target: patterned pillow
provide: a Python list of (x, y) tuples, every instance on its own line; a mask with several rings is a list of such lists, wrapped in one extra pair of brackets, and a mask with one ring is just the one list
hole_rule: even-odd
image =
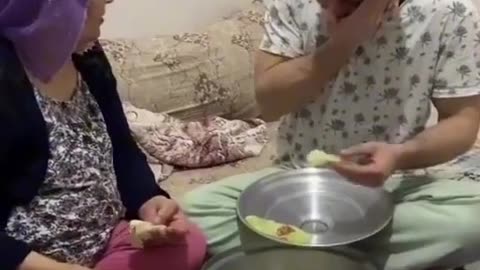
[(166, 35), (147, 38), (101, 40), (119, 82), (119, 90), (123, 99), (138, 107), (155, 112), (163, 112), (182, 119), (198, 119), (204, 116), (214, 115), (229, 118), (241, 119), (257, 117), (258, 113), (254, 98), (253, 61), (254, 52), (260, 41), (263, 31), (263, 18), (264, 8), (261, 3), (255, 2), (251, 9), (234, 15), (229, 19), (213, 24), (202, 33), (186, 33), (175, 35)]

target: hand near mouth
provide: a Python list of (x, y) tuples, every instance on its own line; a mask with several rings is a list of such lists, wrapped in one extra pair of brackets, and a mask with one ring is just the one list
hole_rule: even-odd
[(340, 44), (348, 44), (350, 47), (355, 48), (359, 46), (364, 42), (374, 37), (385, 18), (386, 14), (399, 7), (399, 0), (365, 0), (360, 3), (358, 7), (348, 14), (338, 14), (336, 15), (332, 12), (326, 12), (327, 26), (332, 40)]

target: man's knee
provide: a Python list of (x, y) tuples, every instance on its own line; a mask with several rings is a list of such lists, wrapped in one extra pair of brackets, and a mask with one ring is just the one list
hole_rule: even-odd
[(280, 171), (278, 168), (267, 168), (257, 172), (232, 176), (216, 182), (196, 188), (195, 190), (191, 191), (184, 195), (181, 201), (182, 206), (187, 210), (204, 209), (208, 209), (214, 207), (229, 208), (236, 207), (237, 200), (244, 189), (259, 179), (267, 175)]
[[(448, 240), (458, 244), (459, 246), (467, 248), (474, 247), (480, 250), (480, 203), (477, 203), (469, 205), (465, 205), (463, 210), (460, 210), (455, 213), (454, 211), (451, 217), (445, 217), (445, 221), (444, 224), (439, 224), (440, 229), (443, 227), (446, 233), (445, 237), (449, 238)], [(459, 208), (462, 206), (458, 206)]]
[(236, 199), (238, 198), (239, 194), (232, 193), (228, 188), (219, 185), (211, 186), (204, 186), (199, 188), (184, 195), (180, 202), (181, 206), (188, 215), (194, 214), (197, 212), (213, 211), (217, 210), (221, 208), (228, 208), (231, 206), (236, 204)]
[(422, 209), (429, 209), (425, 211), (415, 219), (411, 219), (408, 223), (413, 233), (418, 234), (417, 239), (421, 239), (427, 244), (437, 244), (445, 247), (457, 257), (474, 249), (477, 254), (480, 249), (480, 202), (475, 199), (470, 200), (466, 198), (464, 199), (453, 200), (450, 202), (430, 203), (422, 202)]

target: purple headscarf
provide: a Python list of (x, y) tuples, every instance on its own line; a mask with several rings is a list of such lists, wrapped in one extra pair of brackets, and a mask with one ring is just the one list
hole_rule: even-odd
[(57, 71), (58, 72), (75, 50), (86, 21), (88, 0), (0, 0), (0, 35), (12, 42), (23, 64), (30, 74), (47, 83)]

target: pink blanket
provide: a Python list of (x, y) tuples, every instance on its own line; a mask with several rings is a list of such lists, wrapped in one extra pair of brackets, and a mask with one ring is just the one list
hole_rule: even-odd
[(185, 169), (207, 167), (228, 163), (259, 155), (268, 141), (266, 125), (262, 120), (256, 119), (247, 121), (233, 120), (228, 120), (218, 117), (209, 117), (202, 121), (187, 122), (176, 119), (166, 114), (154, 113), (126, 104), (124, 108), (132, 133), (138, 144), (147, 156), (154, 170), (159, 181), (163, 180), (169, 176), (175, 168)]

